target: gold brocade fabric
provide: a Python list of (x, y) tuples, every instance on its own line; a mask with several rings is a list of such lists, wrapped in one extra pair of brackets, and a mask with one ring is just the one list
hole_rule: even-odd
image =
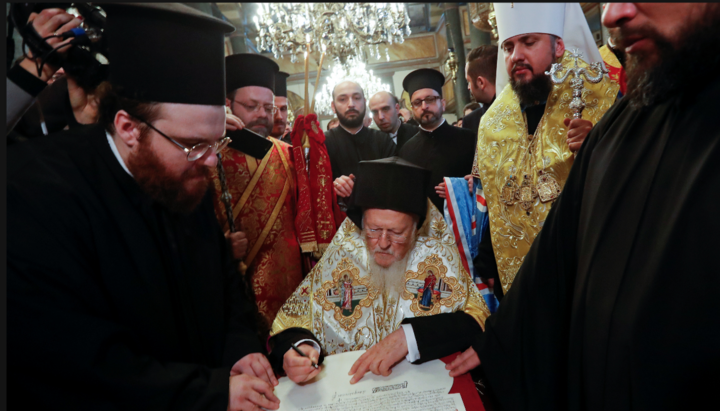
[(291, 327), (300, 327), (309, 330), (318, 338), (328, 355), (369, 348), (397, 329), (404, 318), (426, 316), (463, 310), (476, 319), (482, 328), (490, 312), (473, 281), (463, 267), (453, 235), (442, 216), (429, 201), (428, 218), (419, 230), (415, 246), (410, 252), (405, 275), (404, 288), (401, 293), (389, 293), (373, 286), (368, 266), (369, 255), (359, 229), (348, 218), (342, 224), (322, 258), (282, 307), (272, 325), (271, 336)]
[[(260, 167), (263, 163), (229, 147), (222, 152), (223, 164), (234, 208), (236, 212), (244, 194), (248, 194), (244, 205), (234, 219), (237, 229), (246, 233), (248, 240), (248, 251), (245, 261), (248, 265), (248, 272), (252, 274), (252, 286), (260, 313), (271, 323), (279, 309), (302, 279), (302, 269), (300, 249), (295, 232), (294, 222), (296, 206), (294, 194), (296, 187), (292, 161), (289, 151), (289, 145), (279, 142), (274, 142), (275, 146), (267, 153), (265, 167)], [(221, 226), (227, 231), (227, 219), (224, 205), (220, 199), (221, 189), (216, 170), (212, 170), (215, 187), (215, 211)], [(253, 186), (249, 187), (257, 172), (261, 172)], [(280, 150), (288, 164), (285, 165)]]
[[(562, 120), (573, 117), (569, 105), (572, 99), (571, 76), (564, 83), (554, 86), (548, 98), (544, 114), (539, 124), (537, 147), (542, 147), (542, 153), (538, 148), (528, 164), (523, 165), (523, 156), (530, 141), (518, 98), (508, 83), (482, 118), (479, 126), (476, 156), (472, 174), (481, 180), (489, 213), (491, 240), (504, 293), (508, 292), (529, 248), (541, 229), (553, 202), (542, 203), (539, 198), (535, 198), (529, 214), (517, 203), (507, 206), (500, 201), (501, 190), (509, 175), (516, 175), (518, 187), (525, 173), (535, 176), (532, 183), (537, 184), (538, 173), (534, 170), (541, 170), (544, 162), (546, 174), (552, 177), (563, 188), (575, 158), (567, 145), (567, 129)], [(596, 124), (615, 101), (620, 86), (606, 76), (598, 84), (584, 83), (583, 99), (586, 105), (582, 118)], [(566, 51), (561, 63), (566, 67), (572, 67), (574, 63)], [(580, 67), (588, 66), (584, 61), (580, 60)]]

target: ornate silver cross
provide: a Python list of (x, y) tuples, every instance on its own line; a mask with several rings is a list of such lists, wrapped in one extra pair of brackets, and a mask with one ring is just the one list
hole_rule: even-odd
[[(586, 106), (582, 98), (582, 93), (584, 89), (583, 77), (589, 82), (594, 84), (600, 82), (608, 71), (603, 67), (602, 62), (596, 62), (589, 64), (589, 70), (579, 66), (578, 61), (584, 55), (577, 49), (573, 49), (569, 51), (570, 56), (574, 61), (574, 67), (570, 68), (566, 68), (560, 63), (553, 64), (550, 71), (546, 71), (545, 74), (550, 76), (551, 80), (554, 84), (563, 84), (571, 72), (574, 76), (570, 81), (571, 88), (573, 89), (573, 98), (569, 106), (573, 113), (573, 119), (581, 118), (583, 110)], [(562, 76), (558, 76), (558, 71), (566, 70)], [(593, 76), (592, 72), (598, 73)]]

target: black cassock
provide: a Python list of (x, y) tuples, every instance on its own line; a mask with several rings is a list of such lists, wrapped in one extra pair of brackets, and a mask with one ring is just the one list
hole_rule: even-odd
[(256, 335), (252, 304), (247, 300), (241, 278), (232, 265), (229, 250), (214, 213), (210, 194), (206, 196), (199, 208), (188, 216), (173, 214), (142, 193), (134, 179), (125, 172), (112, 152), (102, 127), (93, 126), (62, 134), (43, 137), (11, 147), (8, 151), (7, 219), (8, 223), (8, 365), (10, 401), (26, 409), (124, 409), (223, 410), (227, 409), (230, 367), (240, 358), (264, 348)]
[(380, 131), (364, 127), (355, 135), (351, 134), (339, 125), (325, 133), (326, 138), (325, 142), (330, 160), (334, 179), (344, 175), (356, 174), (358, 169), (358, 162), (368, 160), (375, 160), (383, 158), (391, 157), (397, 154), (397, 148), (394, 142), (387, 134)]
[(417, 126), (410, 124), (405, 123), (401, 123), (400, 127), (398, 128), (397, 137), (397, 147), (398, 151), (403, 147), (406, 142), (416, 135), (419, 130)]
[(471, 173), (476, 147), (476, 135), (470, 131), (452, 126), (445, 121), (441, 126), (431, 132), (421, 130), (400, 149), (399, 156), (404, 159), (421, 167), (431, 170), (432, 173), (428, 190), (430, 200), (442, 213), (444, 200), (439, 197), (435, 191), (434, 187), (443, 182), (443, 177), (463, 177)]
[(720, 274), (717, 261), (720, 226), (720, 132), (717, 125), (717, 97), (720, 92), (720, 80), (715, 80), (702, 90), (691, 90), (673, 100), (643, 109), (632, 109), (625, 98), (616, 104), (593, 129), (580, 151), (565, 186), (497, 313), (491, 316), (475, 344), (491, 389), (507, 410), (663, 410), (696, 409), (715, 401), (720, 378)]

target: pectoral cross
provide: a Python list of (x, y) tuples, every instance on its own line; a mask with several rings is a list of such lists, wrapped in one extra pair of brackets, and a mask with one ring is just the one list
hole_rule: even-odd
[[(573, 113), (573, 118), (577, 119), (582, 117), (582, 113), (586, 105), (582, 98), (584, 87), (583, 76), (587, 82), (595, 84), (601, 81), (608, 71), (603, 67), (602, 62), (596, 62), (589, 64), (589, 70), (579, 66), (578, 60), (582, 59), (583, 55), (577, 48), (569, 51), (570, 58), (574, 59), (574, 67), (566, 68), (560, 63), (553, 64), (550, 71), (546, 71), (545, 74), (551, 76), (551, 81), (555, 84), (560, 84), (564, 83), (568, 76), (572, 73), (573, 77), (569, 82), (573, 91), (573, 97), (569, 106)], [(562, 76), (557, 75), (559, 71), (566, 71)], [(598, 73), (593, 76), (592, 72)]]

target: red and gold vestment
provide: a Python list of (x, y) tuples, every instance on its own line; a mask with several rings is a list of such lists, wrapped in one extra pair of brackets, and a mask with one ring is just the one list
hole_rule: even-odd
[[(298, 242), (294, 223), (296, 211), (296, 178), (289, 145), (273, 138), (269, 138), (273, 143), (273, 147), (261, 161), (246, 154), (228, 147), (222, 153), (223, 164), (232, 201), (234, 221), (237, 229), (246, 233), (248, 240), (248, 249), (244, 262), (248, 267), (248, 272), (252, 274), (252, 286), (260, 313), (266, 318), (269, 325), (273, 321), (277, 312), (303, 279), (300, 247)], [(221, 190), (217, 173), (214, 173), (215, 191), (215, 212), (224, 231), (228, 231), (227, 214), (220, 198)]]

